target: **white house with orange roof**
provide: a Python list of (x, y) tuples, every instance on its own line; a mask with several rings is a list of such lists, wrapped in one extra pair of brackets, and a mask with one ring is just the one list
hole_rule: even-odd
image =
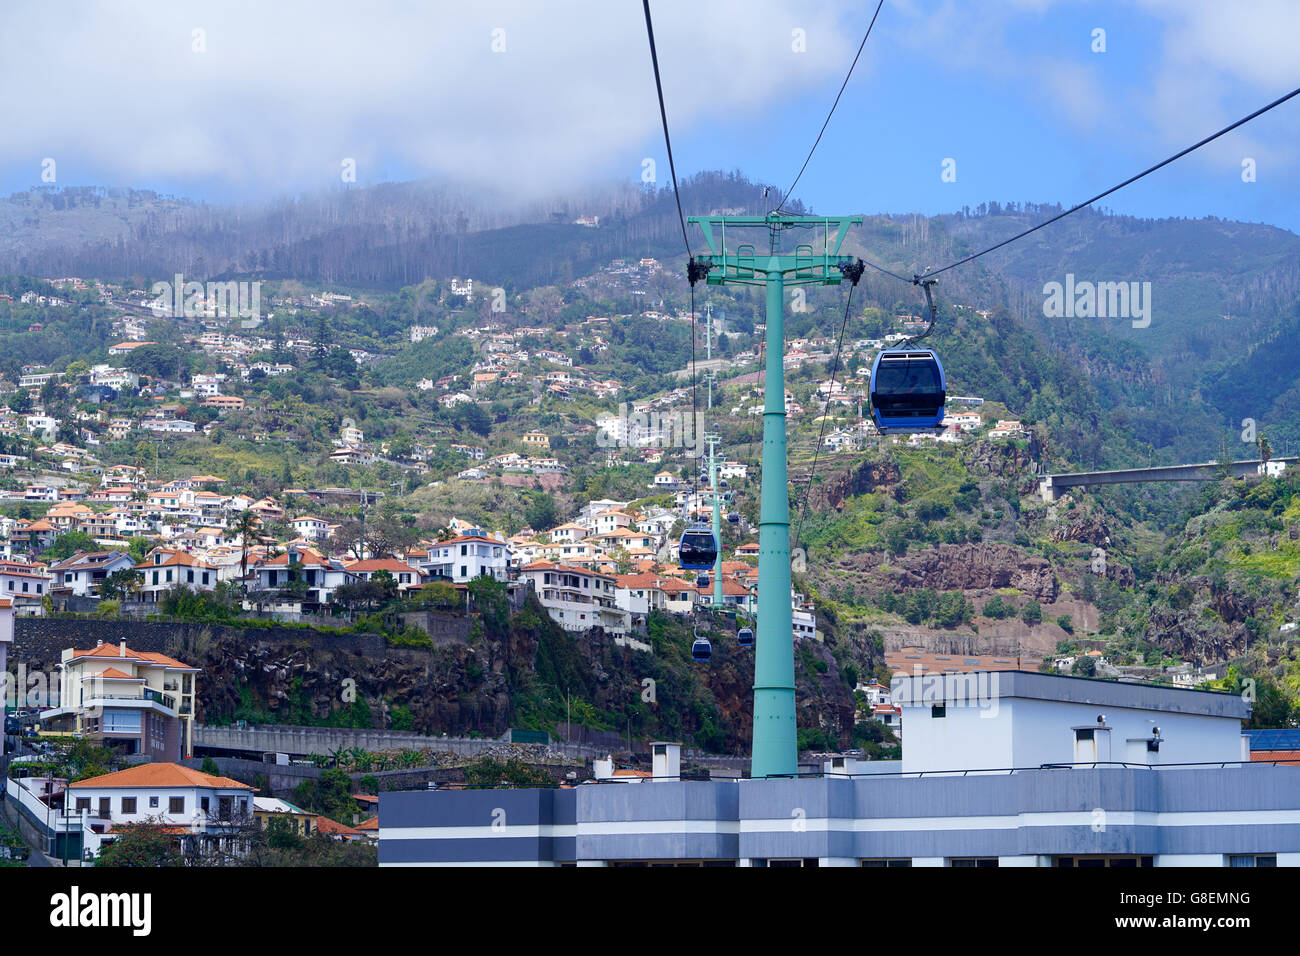
[(306, 515), (291, 519), (289, 523), (295, 533), (303, 537), (318, 541), (328, 537), (332, 523), (318, 517)]
[(342, 562), (328, 557), (313, 548), (291, 542), (284, 553), (264, 560), (251, 570), (256, 576), (256, 589), (264, 591), (274, 591), (288, 587), (299, 581), (305, 581), (307, 586), (301, 602), (308, 605), (326, 605), (331, 600), (334, 590), (343, 585), (357, 582), (357, 576), (349, 571)]
[(387, 572), (397, 584), (399, 591), (409, 591), (418, 589), (422, 585), (423, 575), (419, 569), (403, 561), (393, 558), (373, 558), (349, 563), (345, 565), (347, 571), (361, 581), (369, 581), (381, 572)]
[(589, 528), (574, 522), (568, 522), (550, 530), (550, 538), (552, 542), (575, 542), (587, 536), (590, 532)]
[(252, 823), (254, 787), (233, 779), (209, 774), (177, 763), (144, 763), (116, 772), (71, 783), (66, 794), (72, 810), (81, 812), (84, 820), (83, 848), (95, 854), (114, 841), (123, 828), (136, 824), (161, 825), (178, 840), (183, 855), (199, 858), (214, 849), (237, 854), (243, 850), (237, 830)]
[(197, 676), (202, 670), (160, 653), (131, 650), (126, 644), (99, 644), (90, 650), (64, 649), (59, 667), (59, 705), (41, 714), (42, 732), (78, 734), (130, 755), (146, 755), (156, 760), (180, 759), (192, 755)]
[(593, 531), (598, 534), (604, 534), (621, 529), (631, 528), (634, 523), (631, 515), (624, 511), (617, 509), (606, 509), (594, 515), (590, 521)]
[(49, 592), (53, 579), (46, 569), (44, 565), (25, 565), (6, 562), (0, 566), (0, 597), (9, 599), (21, 612), (24, 608), (28, 613), (34, 613), (38, 610), (45, 595)]
[(139, 600), (157, 603), (163, 593), (180, 584), (201, 591), (211, 591), (219, 581), (218, 569), (186, 551), (156, 548), (147, 555), (145, 561), (135, 566), (141, 581)]
[(429, 547), (426, 560), (418, 562), (420, 570), (431, 578), (449, 580), (455, 583), (466, 583), (484, 574), (503, 582), (507, 580), (510, 563), (510, 550), (506, 542), (480, 534), (463, 534), (434, 544)]
[(612, 576), (581, 568), (539, 561), (520, 568), (520, 578), (526, 582), (553, 619), (567, 631), (579, 631), (598, 626), (617, 635), (626, 634), (630, 628), (630, 617), (627, 611), (617, 606), (617, 580)]

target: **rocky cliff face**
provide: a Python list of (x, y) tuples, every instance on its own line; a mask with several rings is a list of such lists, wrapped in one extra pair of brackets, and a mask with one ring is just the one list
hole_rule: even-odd
[(1039, 448), (1037, 439), (1031, 430), (1025, 449), (1016, 444), (983, 440), (960, 446), (963, 461), (971, 475), (1015, 479), (1020, 479), (1031, 473), (1039, 455)]
[(228, 634), (197, 647), (176, 649), (204, 668), (200, 692), (200, 720), (220, 722), (232, 719), (242, 709), (266, 713), (275, 723), (296, 724), (330, 722), (365, 723), (368, 715), (370, 727), (392, 726), (391, 707), (408, 708), (414, 721), (410, 729), (431, 734), (463, 735), (472, 729), (496, 736), (508, 730), (511, 707), (507, 684), (490, 646), (450, 646), (430, 650), (389, 648), (381, 658), (314, 647), (309, 638), (294, 644), (260, 641), (250, 643)]
[(1000, 543), (983, 542), (962, 544), (943, 544), (909, 552), (901, 557), (890, 556), (880, 552), (865, 552), (848, 556), (841, 561), (840, 568), (860, 574), (858, 581), (869, 591), (887, 587), (900, 591), (910, 588), (929, 588), (941, 591), (987, 591), (1005, 588), (1018, 588), (1042, 604), (1054, 603), (1059, 594), (1059, 583), (1050, 563), (1044, 558), (1024, 554), (1016, 546)]
[(846, 498), (881, 490), (890, 491), (902, 478), (897, 464), (890, 460), (867, 460), (852, 469), (829, 476), (820, 487), (815, 487), (809, 496), (810, 507), (820, 510), (833, 509), (837, 511), (842, 510)]

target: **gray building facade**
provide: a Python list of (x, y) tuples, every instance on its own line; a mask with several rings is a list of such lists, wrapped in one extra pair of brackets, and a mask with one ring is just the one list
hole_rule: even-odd
[(873, 774), (869, 776), (696, 782), (611, 783), (556, 790), (435, 791), (383, 793), (380, 798), (380, 865), (607, 865), (690, 862), (702, 865), (939, 866), (1300, 866), (1300, 767), (1247, 764), (1175, 767), (1067, 767), (936, 775)]

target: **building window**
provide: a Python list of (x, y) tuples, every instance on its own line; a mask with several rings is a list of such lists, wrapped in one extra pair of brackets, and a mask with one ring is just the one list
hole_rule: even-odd
[(149, 806), (151, 809), (155, 809), (159, 807), (159, 797), (155, 796), (151, 796), (149, 799)]
[(864, 859), (860, 860), (860, 867), (871, 867), (910, 868), (913, 861), (909, 858), (881, 858), (879, 859)]
[(78, 797), (76, 800), (76, 811), (89, 811), (91, 804), (90, 798), (84, 798)]
[(1228, 855), (1228, 867), (1277, 867), (1276, 854), (1246, 854), (1244, 855)]
[(1052, 866), (1059, 868), (1146, 868), (1154, 866), (1154, 856), (1062, 856), (1053, 858)]
[(111, 798), (107, 797), (101, 797), (99, 800), (99, 816), (106, 819), (111, 816)]
[(949, 860), (949, 867), (964, 867), (997, 868), (999, 864), (998, 858), (953, 858)]
[(937, 704), (931, 706), (931, 718), (946, 718), (946, 704)]
[(756, 858), (751, 861), (751, 866), (763, 868), (798, 868), (819, 867), (820, 863), (819, 858), (796, 858), (774, 859), (762, 859)]
[(169, 806), (168, 811), (172, 814), (183, 814), (185, 811), (185, 800), (183, 796), (177, 797), (169, 797)]
[(210, 797), (202, 797), (200, 800), (200, 807), (204, 814), (207, 814), (210, 810)]
[(135, 797), (123, 797), (121, 800), (121, 812), (125, 815), (133, 815), (137, 812), (136, 807), (137, 802)]

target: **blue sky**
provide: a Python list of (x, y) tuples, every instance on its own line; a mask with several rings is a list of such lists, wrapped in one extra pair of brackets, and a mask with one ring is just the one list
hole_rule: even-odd
[[(213, 201), (267, 198), (338, 186), (342, 160), (354, 159), (360, 184), (425, 177), (491, 186), (510, 196), (540, 199), (595, 180), (638, 178), (645, 157), (656, 158), (661, 183), (668, 179), (640, 3), (567, 0), (474, 4), (286, 2), (265, 8), (250, 1), (86, 4), (77, 18), (51, 17), (47, 4), (19, 2), (6, 9), (10, 36), (24, 36), (0, 64), (0, 188), (7, 193), (39, 184), (43, 158), (56, 159), (57, 185), (131, 185)], [(1132, 0), (1128, 2), (887, 0), (848, 90), (796, 194), (821, 213), (946, 212), (992, 199), (1073, 204), (1300, 85), (1300, 5), (1286, 0)], [(654, 0), (654, 14), (679, 174), (722, 167), (785, 187), (804, 159), (868, 22), (875, 2), (786, 3), (779, 0)], [(1107, 200), (1104, 207), (1139, 216), (1221, 216), (1300, 229), (1300, 102), (1298, 98), (1221, 141)], [(956, 183), (940, 180), (943, 160), (955, 160)], [(1242, 182), (1242, 161), (1255, 160), (1256, 182)], [(1094, 29), (1105, 29), (1105, 53), (1092, 51)]]

